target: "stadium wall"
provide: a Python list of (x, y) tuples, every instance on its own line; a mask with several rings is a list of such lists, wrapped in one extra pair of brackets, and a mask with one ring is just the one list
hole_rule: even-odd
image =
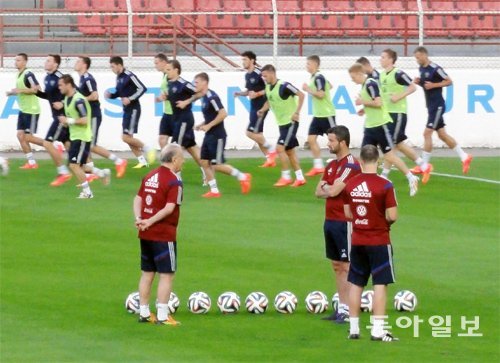
[[(453, 86), (446, 89), (447, 112), (444, 116), (448, 131), (465, 147), (500, 147), (500, 87), (495, 80), (500, 79), (500, 69), (453, 69), (449, 74), (454, 81)], [(228, 116), (225, 123), (228, 134), (227, 148), (248, 149), (253, 147), (253, 143), (244, 135), (248, 120), (248, 111), (249, 101), (245, 98), (234, 98), (233, 94), (244, 86), (242, 72), (210, 72), (212, 89), (218, 93), (228, 112)], [(337, 109), (337, 123), (347, 125), (351, 130), (352, 146), (357, 147), (361, 144), (363, 125), (362, 118), (356, 115), (356, 107), (354, 103), (360, 87), (353, 84), (346, 71), (327, 71), (323, 74), (333, 83), (332, 101)], [(121, 140), (121, 108), (119, 100), (104, 100), (104, 92), (115, 85), (115, 76), (109, 71), (97, 71), (93, 73), (98, 82), (103, 118), (99, 136), (99, 144), (113, 150), (129, 150)], [(154, 103), (154, 97), (159, 94), (160, 75), (156, 72), (139, 71), (135, 72), (148, 88), (147, 93), (141, 98), (142, 112), (138, 136), (142, 140), (151, 145), (157, 145), (158, 126), (162, 113), (162, 103)], [(16, 137), (16, 130), (18, 107), (16, 97), (6, 97), (4, 93), (14, 87), (16, 73), (0, 73), (0, 150), (20, 149)], [(423, 141), (422, 133), (427, 118), (423, 91), (419, 90), (408, 98), (409, 108), (407, 134), (414, 145), (421, 146)], [(303, 71), (278, 71), (278, 77), (291, 83), (300, 88), (304, 82), (308, 82), (309, 75)], [(298, 137), (302, 146), (305, 142), (311, 117), (310, 98), (302, 111)], [(44, 136), (52, 120), (47, 101), (41, 99), (42, 109), (37, 135)], [(266, 120), (264, 134), (272, 141), (277, 140), (278, 130), (271, 114)], [(202, 122), (199, 101), (193, 106), (196, 122)], [(181, 75), (188, 80), (193, 79), (195, 72), (186, 72)], [(42, 83), (45, 73), (35, 71), (36, 78)], [(197, 141), (201, 142), (204, 133), (196, 132)], [(326, 138), (321, 138), (320, 143), (322, 147), (326, 146)], [(444, 146), (440, 141), (436, 139), (436, 146)], [(416, 71), (411, 71), (410, 76), (417, 76)]]

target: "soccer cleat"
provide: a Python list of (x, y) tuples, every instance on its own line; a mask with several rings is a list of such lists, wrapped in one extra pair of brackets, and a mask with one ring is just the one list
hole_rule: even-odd
[(148, 164), (140, 163), (140, 162), (131, 168), (136, 169), (144, 168), (148, 167)]
[(161, 320), (157, 320), (156, 323), (157, 325), (161, 325), (178, 326), (182, 324), (180, 322), (175, 320), (172, 316), (169, 315), (167, 319), (162, 321)]
[(353, 340), (359, 340), (360, 338), (360, 334), (349, 334), (348, 337), (348, 339)]
[(291, 187), (296, 188), (296, 187), (300, 187), (306, 184), (306, 180), (305, 179), (301, 180), (299, 180), (297, 179), (291, 186)]
[(139, 316), (138, 321), (140, 323), (156, 323), (157, 320), (155, 315), (153, 313), (149, 313), (151, 314), (147, 317), (145, 317)]
[(221, 193), (215, 193), (210, 191), (202, 195), (202, 197), (207, 198), (219, 198), (221, 197)]
[(276, 162), (274, 160), (268, 159), (269, 160), (265, 160), (267, 161), (263, 163), (265, 164), (263, 164), (258, 167), (265, 168), (269, 168), (274, 167), (276, 166)]
[(410, 182), (409, 180), (410, 196), (412, 197), (416, 195), (418, 191), (418, 187), (419, 179), (418, 177), (414, 176)]
[(345, 324), (349, 322), (349, 315), (345, 313), (337, 313), (336, 319), (333, 321), (337, 324)]
[(124, 176), (128, 162), (126, 159), (122, 159), (121, 162), (117, 163), (115, 166), (116, 172), (116, 176), (117, 178), (121, 178)]
[(22, 169), (26, 169), (24, 170), (31, 169), (38, 169), (38, 167), (39, 167), (37, 163), (31, 164), (28, 162), (27, 162), (22, 166), (18, 168)]
[(336, 312), (332, 313), (332, 314), (321, 318), (321, 320), (330, 321), (335, 321), (337, 318), (337, 312)]
[(380, 337), (376, 337), (372, 335), (371, 338), (372, 341), (376, 341), (389, 342), (399, 341), (399, 339), (393, 336), (388, 332), (386, 332)]
[(469, 170), (471, 162), (473, 158), (472, 155), (468, 154), (466, 159), (463, 161), (462, 162), (463, 170), (463, 174), (467, 174)]
[(155, 162), (156, 158), (156, 150), (154, 149), (150, 149), (146, 154), (146, 159), (149, 164), (153, 164)]
[(104, 176), (101, 179), (103, 185), (108, 186), (111, 182), (111, 170), (109, 169), (103, 169)]
[(245, 179), (240, 181), (241, 190), (242, 194), (247, 194), (250, 192), (251, 188), (251, 178), (252, 178), (251, 174), (247, 173), (245, 173)]
[(93, 194), (91, 193), (92, 192), (88, 193), (84, 191), (82, 191), (77, 198), (78, 199), (91, 199), (93, 198)]
[(86, 177), (86, 181), (89, 183), (94, 182), (92, 181), (96, 180), (100, 178), (96, 175), (91, 173), (92, 174), (87, 174)]
[(281, 177), (274, 185), (276, 187), (283, 187), (289, 185), (291, 185), (293, 183), (292, 179), (289, 179)]
[(308, 173), (307, 171), (306, 176), (312, 177), (318, 175), (323, 174), (324, 172), (324, 168), (312, 168)]
[(410, 172), (415, 175), (422, 174), (422, 169), (418, 165), (414, 167), (415, 168), (410, 169)]
[(425, 184), (429, 181), (431, 173), (433, 170), (433, 165), (429, 163), (428, 162), (428, 166), (426, 170), (422, 170), (422, 175), (423, 175), (422, 179), (422, 183)]
[(70, 180), (72, 176), (70, 175), (72, 174), (61, 174), (57, 176), (55, 180), (50, 183), (50, 185), (56, 187), (61, 185)]

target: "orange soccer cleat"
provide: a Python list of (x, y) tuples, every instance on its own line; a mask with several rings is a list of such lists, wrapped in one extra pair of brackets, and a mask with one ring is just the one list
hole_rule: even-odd
[(221, 193), (215, 193), (210, 191), (202, 195), (203, 198), (211, 199), (212, 198), (219, 198), (221, 197)]
[(306, 184), (306, 180), (305, 179), (303, 180), (298, 180), (298, 179), (290, 186), (294, 188), (300, 187)]
[(121, 159), (123, 160), (119, 163), (115, 165), (116, 173), (116, 177), (118, 178), (122, 178), (124, 175), (125, 174), (128, 162), (126, 159)]
[(265, 162), (261, 165), (258, 167), (264, 168), (268, 168), (275, 167), (276, 165), (276, 164), (275, 160), (267, 159), (266, 162)]
[(423, 175), (422, 179), (422, 183), (425, 184), (429, 181), (431, 173), (434, 169), (432, 164), (428, 163), (428, 165), (427, 169), (422, 171), (422, 175)]
[(471, 163), (473, 158), (472, 155), (468, 154), (466, 159), (463, 161), (462, 162), (463, 170), (463, 174), (467, 174), (469, 170), (470, 166)]
[(61, 174), (57, 176), (55, 180), (50, 183), (50, 185), (56, 187), (61, 185), (70, 180), (72, 176), (70, 175), (72, 174)]
[(26, 169), (24, 170), (31, 169), (38, 169), (38, 167), (39, 167), (37, 163), (31, 164), (28, 162), (26, 162), (22, 167), (21, 165), (20, 169)]
[(175, 320), (171, 315), (169, 315), (166, 320), (157, 320), (156, 323), (157, 325), (161, 325), (178, 326), (182, 324), (180, 322)]
[(96, 180), (100, 178), (96, 175), (94, 174), (88, 174), (86, 177), (86, 181), (89, 183), (94, 182), (92, 181)]
[(293, 183), (292, 179), (289, 179), (281, 177), (274, 185), (276, 187), (283, 187), (289, 185)]
[(307, 171), (306, 176), (312, 177), (318, 175), (323, 174), (324, 172), (324, 168), (312, 168), (308, 173)]
[(418, 165), (413, 168), (411, 169), (410, 170), (411, 173), (416, 175), (421, 174), (422, 174), (422, 169)]
[(251, 174), (247, 173), (245, 173), (245, 179), (240, 181), (241, 189), (242, 194), (247, 194), (250, 192), (251, 188), (251, 178), (252, 178)]

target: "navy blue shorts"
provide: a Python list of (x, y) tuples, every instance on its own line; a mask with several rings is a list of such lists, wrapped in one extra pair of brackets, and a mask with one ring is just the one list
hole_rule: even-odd
[(351, 246), (350, 261), (350, 266), (348, 276), (348, 281), (358, 286), (365, 287), (371, 274), (372, 280), (373, 285), (386, 285), (395, 282), (395, 278), (392, 255), (393, 257), (392, 245), (365, 246), (355, 245)]
[(53, 121), (47, 132), (45, 139), (47, 141), (51, 142), (55, 141), (59, 141), (63, 143), (69, 141), (69, 131), (68, 127), (59, 122), (58, 116), (53, 116)]
[(141, 270), (147, 272), (169, 273), (173, 273), (176, 271), (177, 263), (177, 251), (176, 242), (162, 242), (145, 240), (141, 239), (140, 241), (141, 249)]
[(138, 131), (138, 127), (139, 121), (141, 114), (141, 110), (140, 103), (132, 107), (129, 107), (124, 111), (122, 123), (122, 129), (123, 134), (130, 135), (136, 134)]
[(393, 122), (389, 124), (389, 129), (391, 133), (393, 142), (394, 144), (398, 144), (402, 142), (408, 138), (405, 133), (407, 122), (407, 114), (403, 113), (390, 113), (391, 119), (392, 117)]
[(37, 130), (39, 117), (41, 115), (37, 114), (29, 114), (21, 112), (19, 112), (18, 117), (17, 130), (22, 130), (26, 134), (35, 134)]
[(282, 145), (285, 146), (285, 150), (290, 150), (300, 145), (299, 144), (296, 136), (299, 125), (298, 122), (293, 121), (287, 125), (279, 126), (279, 134), (278, 145)]
[(309, 130), (308, 135), (322, 135), (327, 134), (327, 130), (335, 126), (336, 126), (336, 120), (335, 116), (330, 116), (328, 117), (313, 117), (313, 118), (309, 127)]
[(90, 152), (90, 148), (91, 142), (87, 142), (79, 140), (72, 140), (70, 146), (68, 153), (68, 160), (70, 164), (77, 164), (82, 165), (86, 163)]
[(254, 133), (262, 133), (263, 131), (264, 125), (264, 121), (268, 113), (268, 111), (265, 112), (263, 116), (259, 117), (257, 114), (258, 109), (256, 108), (251, 107), (249, 114), (249, 123), (247, 129), (247, 131)]
[(99, 130), (102, 120), (102, 114), (99, 114), (95, 116), (92, 114), (91, 124), (92, 136), (91, 147), (95, 146), (97, 143), (98, 136)]
[(219, 165), (225, 163), (224, 151), (226, 142), (226, 137), (218, 138), (216, 135), (206, 134), (201, 147), (200, 158), (203, 160), (209, 160), (212, 165)]
[(364, 128), (364, 134), (362, 142), (362, 146), (369, 145), (379, 146), (381, 150), (384, 154), (392, 150), (394, 146), (392, 139), (392, 136), (390, 130), (390, 125), (386, 124), (371, 128)]
[(444, 115), (445, 109), (445, 105), (443, 105), (438, 107), (431, 109), (428, 110), (428, 118), (426, 127), (432, 129), (437, 130), (446, 126), (444, 122), (443, 113)]
[(159, 127), (159, 135), (168, 136), (172, 136), (174, 133), (175, 128), (174, 125), (173, 115), (164, 113), (161, 119)]
[(194, 118), (192, 112), (188, 111), (190, 112), (185, 112), (179, 115), (174, 115), (174, 132), (172, 136), (172, 143), (176, 143), (187, 149), (191, 147), (196, 146), (196, 143), (193, 129), (194, 123)]
[(324, 225), (325, 249), (327, 258), (336, 261), (349, 262), (349, 258), (351, 243), (352, 226), (350, 222), (343, 221), (325, 220)]

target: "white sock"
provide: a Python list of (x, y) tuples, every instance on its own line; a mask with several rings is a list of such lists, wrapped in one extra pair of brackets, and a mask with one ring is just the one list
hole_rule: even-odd
[(384, 324), (384, 319), (379, 317), (375, 317), (374, 315), (373, 320), (371, 332), (371, 335), (377, 337), (381, 337), (384, 333), (384, 328), (383, 330)]
[(324, 168), (324, 166), (322, 158), (316, 158), (313, 160), (313, 164), (314, 168), (320, 169)]
[(144, 156), (145, 155), (142, 155), (138, 157), (138, 162), (142, 164), (147, 164), (147, 162)]
[(118, 162), (118, 157), (114, 154), (112, 152), (108, 158), (110, 160), (116, 163), (117, 160)]
[(347, 304), (342, 304), (344, 303), (339, 302), (338, 308), (338, 312), (341, 313), (347, 313), (348, 315), (349, 309)]
[(91, 189), (90, 191), (89, 183), (86, 181), (84, 181), (81, 185), (82, 188), (85, 193), (90, 194), (91, 194)]
[(33, 156), (33, 153), (31, 152), (25, 154), (26, 158), (27, 159), (29, 164), (31, 165), (36, 164), (36, 162)]
[(219, 193), (219, 188), (218, 190), (216, 179), (215, 179), (208, 181), (208, 184), (212, 193)]
[(302, 170), (300, 168), (299, 170), (295, 170), (296, 179), (300, 181), (301, 181), (305, 180), (303, 174)]
[(96, 175), (100, 178), (103, 178), (105, 175), (104, 170), (94, 167), (92, 169), (92, 173)]
[(142, 149), (143, 151), (147, 153), (150, 149), (151, 151), (151, 147), (147, 145), (144, 145)]
[(59, 175), (65, 174), (69, 174), (69, 171), (66, 165), (62, 165), (57, 167), (57, 171)]
[(233, 168), (232, 167), (231, 176), (235, 177), (240, 181), (245, 180), (246, 178), (245, 174), (238, 170), (239, 169)]
[(390, 168), (386, 168), (384, 167), (382, 171), (382, 175), (381, 173), (382, 176), (387, 178), (388, 177), (391, 170)]
[(168, 319), (168, 314), (169, 316), (168, 309), (168, 305), (167, 303), (163, 304), (159, 303), (157, 305), (157, 318), (159, 321), (163, 321)]
[(206, 175), (204, 170), (203, 167), (200, 167), (201, 173), (202, 171), (202, 177), (204, 181), (206, 179)]
[(468, 156), (468, 154), (464, 152), (462, 148), (457, 144), (453, 150), (455, 151), (462, 161), (466, 160)]
[(408, 181), (411, 182), (414, 178), (414, 176), (410, 171), (405, 175)]
[(423, 151), (422, 154), (422, 158), (424, 163), (429, 163), (431, 158), (431, 152), (429, 152)]
[(351, 317), (349, 318), (350, 328), (350, 334), (359, 334), (359, 317)]
[(285, 179), (291, 179), (291, 175), (290, 170), (282, 170), (281, 173), (281, 177)]
[(268, 149), (269, 153), (271, 150), (272, 145), (266, 140), (263, 141), (265, 142), (261, 145), (265, 148)]
[(140, 305), (140, 316), (145, 318), (150, 316), (150, 311), (149, 304), (145, 304), (147, 305)]

